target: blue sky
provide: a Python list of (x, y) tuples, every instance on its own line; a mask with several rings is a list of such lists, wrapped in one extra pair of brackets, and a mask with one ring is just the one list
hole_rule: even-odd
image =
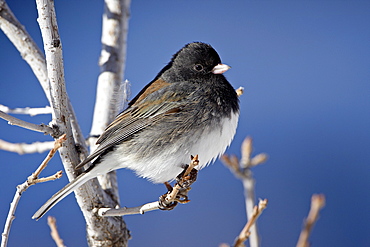
[[(236, 136), (227, 153), (239, 155), (240, 144), (247, 135), (254, 137), (255, 153), (266, 152), (270, 157), (269, 161), (253, 170), (256, 180), (256, 196), (269, 199), (269, 204), (258, 222), (262, 246), (294, 246), (296, 242), (313, 193), (324, 193), (328, 199), (310, 239), (313, 246), (368, 246), (370, 242), (370, 195), (369, 191), (370, 183), (370, 47), (370, 2), (366, 1), (134, 1), (131, 6), (125, 79), (131, 80), (132, 97), (158, 73), (176, 51), (188, 42), (199, 41), (210, 43), (219, 53), (223, 62), (233, 67), (225, 75), (235, 88), (243, 85), (245, 92), (241, 99), (241, 115)], [(132, 234), (131, 246), (217, 246), (223, 242), (231, 243), (245, 224), (245, 215), (242, 185), (218, 160), (215, 164), (201, 171), (190, 195), (191, 202), (170, 212), (153, 212), (142, 215), (124, 217)], [(99, 73), (98, 62), (100, 47), (102, 1), (56, 1), (56, 8), (63, 49), (67, 89), (84, 134), (88, 135), (91, 125), (97, 77)], [(34, 75), (4, 34), (0, 32), (0, 103), (12, 107), (41, 107), (48, 104)], [(30, 218), (40, 205), (68, 182), (65, 177), (59, 180), (31, 187), (23, 196), (17, 210), (8, 246), (53, 246), (45, 218), (37, 222)], [(16, 186), (21, 183), (35, 170), (46, 154), (18, 155), (0, 150), (1, 167), (0, 180), (1, 192), (0, 225), (3, 226)], [(73, 196), (69, 196), (48, 213), (57, 218), (58, 228), (67, 246), (86, 246), (84, 221)], [(154, 185), (136, 176), (130, 171), (122, 169), (118, 172), (122, 205), (135, 206), (155, 200), (165, 189), (162, 185)], [(8, 4), (38, 44), (43, 48), (37, 21), (37, 12), (33, 1), (19, 1), (9, 0)], [(12, 142), (31, 142), (52, 139), (47, 136), (7, 125), (6, 121), (0, 121), (0, 138)], [(60, 160), (56, 156), (43, 174), (47, 176), (62, 168)], [(19, 117), (33, 123), (50, 122), (50, 116)]]

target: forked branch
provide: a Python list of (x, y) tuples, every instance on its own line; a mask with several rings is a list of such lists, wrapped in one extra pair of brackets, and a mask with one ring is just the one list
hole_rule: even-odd
[(234, 247), (243, 247), (245, 246), (244, 243), (249, 237), (251, 233), (250, 230), (252, 226), (253, 226), (260, 215), (261, 215), (263, 210), (267, 207), (267, 199), (263, 199), (265, 200), (260, 200), (259, 204), (254, 207), (250, 218), (243, 229), (242, 230), (239, 235), (236, 239), (234, 245)]
[(30, 186), (40, 182), (44, 182), (57, 179), (62, 176), (62, 172), (60, 171), (53, 175), (45, 178), (38, 178), (42, 170), (46, 167), (48, 163), (57, 151), (62, 145), (62, 144), (66, 139), (66, 135), (64, 135), (55, 141), (54, 148), (50, 152), (41, 164), (31, 176), (29, 176), (27, 180), (23, 183), (17, 186), (17, 189), (10, 207), (2, 235), (1, 247), (6, 247), (12, 223), (15, 218), (15, 213), (16, 209), (21, 197), (22, 193), (26, 191)]
[[(268, 157), (267, 154), (263, 153), (257, 155), (252, 158), (253, 145), (252, 138), (248, 137), (242, 142), (241, 150), (242, 156), (240, 160), (234, 155), (229, 156), (224, 154), (221, 159), (226, 166), (234, 173), (234, 175), (242, 181), (244, 189), (246, 210), (248, 221), (252, 220), (254, 208), (256, 204), (255, 199), (255, 181), (252, 173), (251, 168), (263, 163), (267, 160)], [(251, 247), (259, 247), (259, 238), (257, 229), (256, 224), (253, 224), (250, 229), (249, 242)]]

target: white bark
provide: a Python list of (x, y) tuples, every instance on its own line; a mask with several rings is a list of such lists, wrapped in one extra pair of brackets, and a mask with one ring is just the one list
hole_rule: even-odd
[(62, 175), (61, 171), (52, 176), (45, 178), (38, 178), (42, 170), (46, 167), (48, 163), (57, 151), (61, 146), (61, 145), (65, 140), (65, 134), (61, 138), (55, 141), (53, 147), (48, 154), (44, 160), (37, 169), (25, 182), (17, 186), (16, 192), (11, 203), (7, 218), (5, 223), (4, 230), (2, 234), (1, 247), (6, 247), (8, 240), (12, 222), (15, 218), (15, 212), (18, 204), (21, 198), (22, 193), (26, 191), (31, 185), (38, 183), (57, 179), (61, 177)]
[(54, 143), (53, 141), (47, 142), (35, 142), (30, 144), (24, 143), (11, 143), (0, 139), (0, 149), (3, 150), (20, 154), (41, 153), (49, 150), (53, 147)]
[[(253, 146), (251, 137), (247, 137), (243, 142), (241, 149), (242, 157), (240, 162), (236, 156), (231, 156), (223, 155), (221, 159), (229, 168), (233, 172), (235, 176), (242, 180), (244, 191), (246, 209), (246, 213), (248, 222), (252, 221), (254, 216), (254, 209), (256, 204), (255, 199), (255, 181), (251, 169), (253, 167), (263, 163), (267, 160), (268, 156), (263, 153), (257, 155), (251, 158)], [(260, 247), (260, 242), (258, 233), (257, 224), (255, 223), (248, 227), (248, 236), (250, 247)], [(242, 240), (242, 245), (244, 242)]]
[[(38, 20), (44, 43), (46, 59), (28, 34), (9, 9), (4, 0), (0, 0), (0, 27), (13, 43), (28, 63), (39, 80), (52, 108), (52, 128), (46, 126), (53, 131), (53, 137), (57, 137), (63, 133), (67, 133), (67, 141), (60, 150), (60, 154), (67, 176), (71, 180), (77, 176), (74, 166), (78, 164), (80, 160), (87, 156), (87, 148), (65, 88), (64, 74), (62, 52), (62, 46), (58, 31), (53, 1), (49, 0), (36, 0), (39, 16)], [(103, 218), (96, 215), (91, 209), (98, 205), (108, 207), (115, 207), (118, 199), (103, 191), (95, 178), (80, 188), (75, 194), (80, 207), (87, 223), (88, 239), (90, 246), (126, 246), (129, 235), (123, 220), (111, 217)], [(114, 82), (114, 86), (105, 95), (112, 95), (116, 88), (117, 82), (121, 82), (124, 65), (125, 47), (126, 41), (128, 12), (130, 1), (114, 1), (108, 0), (106, 4), (105, 17), (107, 21), (115, 18), (118, 22), (115, 30), (118, 35), (118, 46), (113, 54), (111, 67), (101, 70), (105, 72), (115, 67), (114, 74), (104, 81), (106, 73), (102, 73), (102, 81)], [(105, 122), (96, 128), (104, 129), (107, 124), (115, 116), (110, 107), (104, 108), (98, 107), (97, 120)], [(101, 118), (99, 111), (108, 113), (106, 117)], [(110, 50), (110, 42), (102, 47)], [(81, 153), (77, 153), (76, 144), (79, 144)], [(91, 131), (100, 135), (102, 131)], [(114, 178), (110, 183), (116, 184)], [(36, 131), (41, 131), (44, 129), (37, 129), (35, 124)], [(93, 130), (98, 125), (93, 124)], [(114, 61), (119, 60), (118, 66)], [(101, 107), (107, 107), (106, 103)]]
[(8, 124), (13, 125), (19, 126), (27, 129), (39, 132), (46, 134), (54, 135), (56, 130), (44, 124), (37, 125), (37, 124), (30, 123), (14, 117), (9, 115), (4, 112), (3, 113), (0, 109), (0, 118), (1, 118), (8, 121)]
[[(82, 150), (86, 152), (84, 141), (73, 139), (82, 137), (81, 131), (77, 128), (72, 129), (71, 123), (76, 123), (75, 126), (78, 127), (77, 121), (69, 102), (65, 87), (63, 71), (62, 47), (58, 31), (54, 9), (53, 2), (46, 0), (36, 0), (39, 15), (38, 22), (39, 22), (43, 38), (49, 79), (52, 96), (53, 120), (63, 133), (66, 133), (69, 142), (61, 148), (60, 153), (68, 178), (71, 180), (76, 177), (74, 166), (79, 163), (79, 158), (75, 148), (75, 143), (79, 143), (82, 147)], [(120, 246), (126, 245), (128, 237), (128, 233), (123, 221), (112, 218), (106, 218), (102, 219), (96, 216), (91, 210), (95, 205), (100, 204), (111, 206), (115, 206), (115, 202), (110, 196), (105, 193), (97, 183), (96, 178), (87, 183), (75, 192), (77, 201), (84, 215), (87, 225), (87, 236), (90, 246), (111, 246), (115, 245)]]
[(36, 77), (37, 77), (42, 87), (49, 102), (50, 102), (50, 90), (47, 76), (46, 71), (46, 65), (44, 56), (39, 48), (35, 43), (32, 38), (25, 29), (19, 22), (14, 15), (4, 0), (0, 0), (0, 28), (14, 45), (20, 53), (23, 59), (28, 63)]
[(0, 105), (0, 111), (2, 111), (8, 114), (23, 114), (27, 115), (34, 116), (42, 114), (51, 114), (51, 108), (48, 106), (40, 108), (33, 108), (29, 107), (21, 108), (10, 108), (1, 104)]
[[(121, 94), (127, 90), (127, 82), (123, 83), (123, 76), (125, 64), (129, 10), (130, 0), (105, 0), (105, 10), (103, 15), (102, 32), (102, 49), (99, 61), (101, 72), (98, 79), (96, 98), (93, 121), (90, 133), (90, 136), (95, 137), (100, 135), (109, 123), (113, 121), (118, 112), (117, 111), (122, 101), (128, 101), (122, 96), (127, 96), (127, 94)], [(103, 189), (110, 193), (119, 205), (119, 199), (116, 172), (113, 172), (97, 177)], [(89, 138), (91, 153), (95, 148), (95, 142), (96, 138)]]

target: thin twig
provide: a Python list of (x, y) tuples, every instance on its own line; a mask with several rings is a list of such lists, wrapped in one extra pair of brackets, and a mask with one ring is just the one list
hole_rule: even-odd
[[(244, 189), (246, 211), (249, 222), (252, 217), (252, 213), (256, 204), (255, 199), (255, 181), (251, 169), (253, 167), (263, 163), (267, 160), (267, 154), (259, 154), (252, 158), (253, 144), (252, 138), (248, 137), (243, 141), (241, 148), (242, 157), (239, 162), (237, 157), (233, 155), (232, 156), (224, 155), (220, 158), (223, 162), (234, 174), (238, 178), (242, 181)], [(259, 247), (259, 239), (256, 224), (251, 227), (249, 241), (251, 247)]]
[(51, 159), (57, 151), (58, 149), (62, 147), (63, 142), (65, 142), (67, 138), (66, 139), (66, 134), (63, 135), (55, 141), (53, 149), (50, 150), (47, 156), (41, 164), (37, 169), (31, 176), (32, 177), (28, 178), (29, 181), (33, 181), (38, 178), (38, 177), (42, 171), (43, 170), (44, 170)]
[(198, 161), (199, 156), (197, 155), (193, 156), (191, 156), (191, 162), (187, 168), (187, 169), (184, 174), (183, 177), (184, 177), (188, 176), (195, 167), (199, 165), (199, 159)]
[(0, 139), (0, 150), (3, 150), (17, 153), (21, 155), (23, 154), (38, 153), (42, 153), (44, 152), (52, 149), (54, 144), (54, 141), (36, 142), (30, 144), (26, 143), (11, 143)]
[(0, 104), (0, 110), (6, 113), (11, 114), (23, 114), (27, 115), (34, 116), (42, 114), (52, 114), (51, 107), (48, 106), (39, 108), (33, 108), (29, 107), (21, 108), (10, 108), (6, 106)]
[(251, 228), (255, 223), (258, 218), (262, 213), (263, 211), (267, 206), (267, 199), (263, 199), (265, 200), (260, 200), (259, 204), (254, 207), (253, 210), (251, 217), (248, 221), (243, 229), (235, 241), (234, 246), (235, 247), (243, 247), (245, 246), (244, 243), (249, 237), (251, 233), (250, 230)]
[(236, 89), (236, 92), (239, 98), (244, 92), (244, 88), (243, 87), (238, 87), (240, 88)]
[(96, 208), (95, 211), (100, 216), (108, 217), (109, 216), (120, 216), (138, 214), (143, 214), (146, 212), (160, 209), (160, 205), (159, 201), (154, 201), (156, 202), (147, 203), (141, 206), (128, 208), (126, 207), (116, 209), (108, 208)]
[(38, 183), (47, 181), (54, 180), (61, 177), (61, 171), (60, 171), (53, 175), (48, 177), (39, 179), (38, 176), (56, 152), (59, 147), (60, 149), (62, 141), (65, 141), (65, 134), (62, 137), (55, 141), (54, 149), (52, 149), (44, 160), (32, 175), (28, 177), (28, 179), (23, 183), (17, 186), (16, 192), (14, 196), (13, 200), (10, 205), (10, 207), (2, 235), (1, 247), (6, 247), (12, 223), (15, 218), (15, 213), (16, 209), (21, 197), (22, 193), (26, 191), (31, 185)]
[(309, 245), (308, 239), (314, 225), (318, 219), (320, 210), (325, 206), (325, 196), (322, 194), (314, 194), (311, 199), (311, 207), (307, 218), (305, 221), (305, 223), (300, 235), (296, 246), (299, 247), (308, 247)]
[(55, 242), (57, 246), (58, 247), (65, 247), (64, 242), (63, 244), (63, 239), (61, 239), (61, 238), (58, 231), (56, 223), (56, 218), (48, 215), (47, 222), (49, 226), (51, 231), (51, 236)]
[(32, 181), (29, 181), (30, 186), (31, 185), (39, 183), (41, 183), (54, 180), (58, 179), (62, 177), (63, 171), (59, 171), (57, 172), (53, 175), (47, 177), (39, 178), (36, 179)]
[(27, 122), (17, 118), (9, 115), (2, 111), (0, 111), (0, 118), (1, 118), (8, 121), (8, 124), (13, 125), (14, 125), (25, 128), (31, 130), (44, 133), (44, 134), (48, 134), (52, 135), (54, 133), (54, 129), (48, 126), (49, 125), (41, 124), (39, 125)]

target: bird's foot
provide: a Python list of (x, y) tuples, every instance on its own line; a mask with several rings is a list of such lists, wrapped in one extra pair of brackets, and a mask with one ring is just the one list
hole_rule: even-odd
[(186, 165), (183, 171), (178, 175), (176, 179), (177, 183), (178, 184), (183, 188), (185, 189), (190, 188), (191, 184), (192, 184), (196, 181), (198, 172), (198, 170), (194, 168), (191, 169), (189, 173), (188, 169), (189, 171), (189, 165)]
[(188, 165), (184, 166), (184, 170), (177, 176), (176, 181), (177, 181), (173, 187), (167, 182), (164, 183), (168, 191), (165, 195), (160, 196), (159, 201), (160, 209), (165, 210), (171, 210), (176, 207), (178, 203), (187, 203), (191, 200), (188, 199), (188, 193), (191, 189), (190, 185), (196, 181), (197, 177), (198, 170), (193, 168), (199, 164), (198, 155), (194, 156), (196, 157), (191, 156), (192, 162)]

